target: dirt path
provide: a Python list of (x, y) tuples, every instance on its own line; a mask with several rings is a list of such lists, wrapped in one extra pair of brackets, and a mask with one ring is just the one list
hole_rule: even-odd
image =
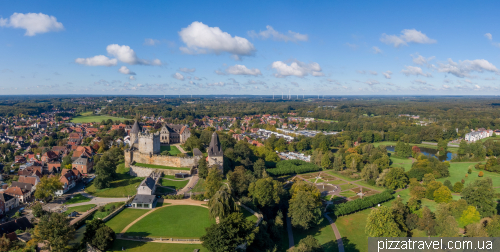
[(336, 240), (338, 244), (339, 252), (344, 252), (344, 247), (341, 235), (332, 219), (325, 213), (324, 216), (329, 222), (334, 232), (336, 239)]
[(292, 228), (291, 219), (290, 217), (287, 217), (287, 229), (289, 241), (289, 247), (290, 249), (294, 247), (294, 240)]
[(196, 174), (197, 175), (192, 175), (191, 179), (189, 181), (185, 187), (178, 191), (177, 195), (185, 194), (186, 193), (192, 190), (190, 189), (193, 188), (194, 188), (198, 181), (198, 175)]

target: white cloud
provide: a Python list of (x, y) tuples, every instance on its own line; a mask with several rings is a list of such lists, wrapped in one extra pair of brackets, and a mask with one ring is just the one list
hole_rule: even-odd
[(144, 45), (153, 46), (159, 44), (160, 42), (159, 40), (150, 38), (146, 38), (144, 42)]
[(219, 54), (225, 52), (232, 54), (237, 60), (242, 56), (249, 56), (254, 54), (255, 50), (254, 45), (244, 38), (236, 36), (232, 37), (229, 33), (223, 31), (218, 27), (210, 27), (200, 22), (195, 21), (187, 27), (182, 29), (178, 34), (186, 45), (186, 47), (180, 47), (180, 50), (185, 53), (192, 54), (201, 54), (214, 53)]
[(25, 14), (21, 13), (15, 13), (10, 16), (11, 17), (6, 19), (0, 18), (0, 27), (8, 27), (25, 29), (26, 31), (25, 36), (34, 36), (37, 34), (45, 33), (53, 31), (59, 31), (64, 29), (63, 23), (57, 22), (57, 20), (54, 16), (50, 16), (42, 13), (29, 13)]
[(404, 68), (401, 72), (407, 76), (412, 75), (416, 75), (416, 76), (420, 75), (426, 77), (432, 77), (432, 74), (428, 73), (424, 73), (420, 67), (409, 66), (405, 66), (405, 70)]
[(430, 63), (428, 62), (432, 60), (436, 57), (434, 56), (432, 56), (428, 58), (426, 58), (422, 56), (417, 53), (416, 55), (411, 54), (412, 59), (413, 57), (413, 61), (415, 64), (422, 65), (427, 65)]
[(443, 89), (449, 89), (452, 88), (448, 85), (442, 85)]
[(398, 47), (402, 45), (408, 45), (408, 43), (429, 44), (436, 43), (437, 41), (433, 39), (431, 39), (421, 32), (414, 29), (404, 29), (399, 36), (395, 35), (388, 35), (384, 33), (380, 39), (380, 41), (386, 44), (391, 44), (395, 47)]
[(372, 49), (373, 49), (373, 53), (376, 54), (382, 53), (382, 50), (377, 47), (378, 46), (373, 46)]
[(370, 74), (374, 75), (378, 75), (379, 74), (375, 71), (370, 71)]
[(261, 31), (257, 34), (254, 30), (248, 32), (248, 35), (253, 38), (257, 38), (266, 39), (271, 38), (276, 41), (282, 41), (286, 42), (290, 41), (294, 42), (301, 41), (308, 41), (308, 35), (306, 34), (302, 34), (289, 30), (287, 35), (279, 32), (275, 30), (269, 25), (267, 25), (265, 31)]
[(125, 66), (121, 66), (123, 67), (120, 67), (118, 71), (123, 74), (130, 75), (135, 75), (135, 73), (133, 72)]
[(366, 71), (364, 70), (356, 70), (357, 73), (362, 74), (366, 74)]
[(471, 60), (467, 60), (455, 62), (450, 58), (448, 60), (448, 64), (439, 64), (438, 71), (452, 74), (458, 77), (465, 77), (469, 76), (471, 72), (481, 72), (486, 71), (498, 73), (498, 69), (491, 63), (486, 60), (482, 59)]
[(289, 66), (284, 62), (280, 61), (276, 61), (272, 63), (271, 67), (276, 69), (277, 73), (273, 74), (277, 77), (295, 76), (299, 77), (303, 77), (309, 74), (316, 76), (323, 76), (322, 69), (318, 63), (314, 62), (308, 64), (295, 60)]
[(128, 77), (130, 78), (128, 79), (132, 80), (136, 80), (134, 76), (132, 75)]
[(391, 79), (392, 72), (391, 71), (387, 71), (382, 73), (386, 79)]
[(350, 49), (355, 50), (357, 49), (358, 45), (349, 43), (346, 43), (346, 44)]
[(381, 83), (376, 80), (367, 80), (369, 81), (365, 81), (364, 83), (369, 85), (370, 86), (376, 85)]
[(427, 83), (427, 81), (419, 79), (417, 79), (412, 82), (420, 85), (428, 85), (432, 86), (432, 85)]
[(491, 41), (492, 39), (492, 34), (491, 33), (487, 33), (484, 35), (486, 38), (489, 38), (487, 39)]
[(474, 89), (479, 90), (477, 89), (481, 89), (482, 88), (478, 85), (474, 85)]
[(328, 78), (325, 80), (330, 83), (336, 84), (337, 85), (341, 85), (341, 83), (339, 81)]
[(132, 65), (138, 64), (147, 65), (161, 65), (161, 61), (157, 59), (156, 59), (152, 62), (146, 61), (148, 60), (139, 59), (136, 54), (135, 51), (128, 46), (124, 45), (121, 46), (117, 44), (109, 44), (106, 49), (108, 53), (109, 54), (115, 57), (120, 61)]
[(261, 75), (261, 71), (260, 70), (255, 68), (253, 69), (248, 69), (246, 66), (242, 65), (234, 65), (236, 66), (231, 66), (226, 69), (226, 73), (234, 75), (251, 75), (256, 76)]
[(91, 66), (113, 66), (117, 64), (117, 59), (111, 59), (103, 55), (99, 55), (89, 58), (77, 58), (75, 61), (76, 63)]
[(176, 73), (172, 75), (173, 78), (183, 81), (185, 79), (183, 75), (179, 73)]
[(179, 71), (187, 73), (191, 73), (196, 71), (196, 68), (179, 68)]

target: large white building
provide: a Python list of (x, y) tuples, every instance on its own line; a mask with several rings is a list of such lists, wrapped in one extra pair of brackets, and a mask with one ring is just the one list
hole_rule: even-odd
[(472, 132), (465, 134), (465, 135), (464, 139), (469, 142), (475, 142), (481, 139), (482, 139), (493, 136), (493, 130), (487, 130), (483, 128), (480, 129), (476, 131), (472, 130)]

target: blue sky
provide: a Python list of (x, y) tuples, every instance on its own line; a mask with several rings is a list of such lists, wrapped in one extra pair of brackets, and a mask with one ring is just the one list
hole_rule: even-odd
[(158, 94), (162, 95), (245, 94), (284, 94), (374, 95), (496, 95), (500, 89), (500, 31), (498, 27), (500, 2), (441, 1), (178, 1), (2, 1), (0, 5), (0, 94)]

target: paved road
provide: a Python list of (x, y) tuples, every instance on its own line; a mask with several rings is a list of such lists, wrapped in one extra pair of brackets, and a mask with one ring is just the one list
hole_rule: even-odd
[(294, 242), (293, 232), (292, 229), (291, 218), (289, 217), (287, 217), (287, 229), (289, 241), (289, 248), (293, 248), (295, 243)]
[(192, 174), (191, 178), (188, 183), (185, 187), (178, 191), (177, 195), (185, 194), (186, 193), (190, 191), (197, 183), (199, 178), (197, 174), (193, 175)]
[(324, 216), (329, 221), (332, 228), (336, 237), (336, 239), (338, 244), (339, 252), (344, 252), (344, 247), (341, 235), (332, 219), (325, 213)]

